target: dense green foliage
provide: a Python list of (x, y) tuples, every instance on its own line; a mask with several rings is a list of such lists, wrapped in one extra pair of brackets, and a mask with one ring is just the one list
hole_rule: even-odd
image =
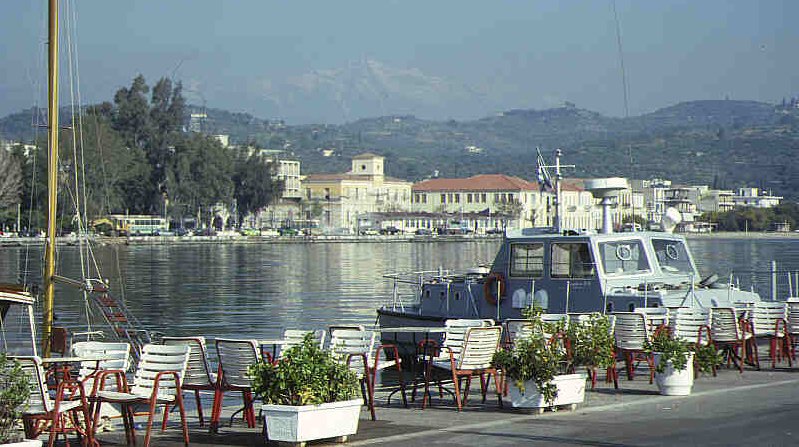
[(253, 392), (266, 403), (271, 404), (300, 406), (342, 401), (355, 398), (358, 394), (358, 379), (346, 364), (333, 357), (330, 351), (321, 349), (313, 334), (308, 333), (300, 345), (290, 348), (276, 364), (261, 362), (250, 367), (249, 373), (253, 380)]
[(5, 353), (0, 352), (0, 444), (19, 441), (17, 434), (16, 425), (21, 419), (24, 406), (30, 396), (28, 376), (17, 361), (8, 358)]
[(589, 315), (585, 321), (569, 324), (568, 335), (572, 345), (574, 364), (584, 366), (590, 369), (597, 368), (607, 368), (615, 365), (615, 343), (609, 317), (598, 313)]

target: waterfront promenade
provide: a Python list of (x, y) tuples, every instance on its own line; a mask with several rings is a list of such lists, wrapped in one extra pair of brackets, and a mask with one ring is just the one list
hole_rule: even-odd
[[(760, 371), (748, 369), (742, 374), (732, 369), (720, 369), (718, 377), (704, 376), (697, 378), (691, 396), (669, 397), (657, 395), (657, 387), (648, 383), (647, 374), (637, 375), (634, 381), (621, 378), (619, 391), (601, 381), (595, 390), (586, 390), (586, 401), (575, 411), (546, 412), (540, 415), (510, 409), (509, 404), (500, 409), (495, 398), (489, 398), (485, 404), (481, 404), (478, 391), (472, 390), (472, 398), (462, 412), (457, 412), (450, 396), (440, 399), (434, 395), (433, 407), (422, 410), (418, 401), (403, 409), (395, 394), (390, 406), (386, 405), (385, 392), (378, 396), (377, 421), (370, 421), (368, 411), (362, 411), (359, 431), (346, 444), (352, 446), (507, 446), (524, 445), (547, 446), (597, 446), (748, 445), (769, 446), (798, 445), (799, 435), (795, 420), (799, 419), (799, 368), (764, 369)], [(196, 416), (190, 416), (191, 446), (253, 446), (266, 445), (261, 435), (262, 426), (249, 430), (239, 419), (229, 428), (226, 423), (214, 436), (198, 425)], [(179, 427), (172, 425), (166, 432), (155, 435), (153, 446), (182, 446)], [(102, 445), (124, 445), (124, 433), (119, 426), (115, 431), (98, 434)], [(229, 417), (236, 408), (232, 400), (222, 416)], [(308, 445), (333, 445), (329, 440), (313, 442)]]

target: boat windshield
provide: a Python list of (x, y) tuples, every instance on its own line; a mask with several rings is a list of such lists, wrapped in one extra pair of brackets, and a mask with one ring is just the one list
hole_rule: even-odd
[(653, 238), (652, 243), (660, 269), (667, 273), (684, 274), (693, 274), (695, 271), (690, 259), (684, 242), (678, 240)]
[(646, 273), (650, 272), (650, 267), (642, 241), (636, 239), (634, 240), (624, 240), (608, 242), (602, 242), (598, 244), (600, 256), (603, 268), (607, 275), (620, 276)]

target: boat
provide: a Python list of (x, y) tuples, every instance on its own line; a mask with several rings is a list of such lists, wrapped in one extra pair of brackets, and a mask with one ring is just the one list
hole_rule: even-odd
[[(701, 278), (684, 236), (672, 233), (679, 221), (677, 210), (668, 210), (664, 218), (664, 231), (637, 231), (613, 232), (610, 209), (619, 192), (627, 188), (627, 180), (622, 178), (586, 180), (585, 185), (602, 204), (603, 223), (601, 231), (559, 228), (557, 214), (554, 228), (526, 228), (507, 232), (491, 265), (460, 272), (444, 270), (385, 275), (394, 285), (390, 302), (378, 310), (378, 323), (383, 328), (410, 326), (442, 326), (447, 319), (461, 318), (502, 320), (523, 318), (523, 310), (535, 304), (549, 313), (570, 314), (576, 313), (632, 311), (644, 307), (722, 307), (759, 301), (758, 293), (741, 290), (730, 281), (722, 284), (716, 275)], [(555, 166), (555, 211), (559, 214), (560, 151), (557, 151)], [(539, 154), (539, 172), (546, 169)]]

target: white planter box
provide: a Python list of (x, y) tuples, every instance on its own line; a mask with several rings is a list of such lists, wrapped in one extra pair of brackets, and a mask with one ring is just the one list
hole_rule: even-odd
[(364, 402), (360, 399), (316, 405), (296, 406), (271, 405), (265, 404), (261, 407), (264, 414), (268, 440), (298, 443), (312, 440), (347, 436), (357, 433), (361, 406)]
[[(690, 394), (694, 380), (693, 359), (694, 355), (691, 351), (688, 358), (685, 369), (680, 371), (675, 371), (670, 362), (667, 365), (664, 373), (655, 372), (655, 379), (661, 395), (681, 396)], [(654, 362), (655, 366), (659, 365), (660, 359), (660, 353), (654, 352)]]
[(42, 440), (37, 439), (35, 440), (24, 440), (19, 442), (0, 444), (0, 447), (40, 447), (44, 444)]
[(545, 408), (553, 406), (574, 405), (584, 402), (584, 398), (586, 383), (586, 378), (585, 374), (580, 373), (578, 374), (558, 375), (554, 377), (553, 382), (557, 387), (558, 392), (554, 402), (550, 404), (544, 401), (543, 396), (539, 393), (536, 385), (534, 381), (525, 382), (525, 390), (523, 394), (515, 384), (515, 381), (508, 379), (508, 396), (514, 408)]

